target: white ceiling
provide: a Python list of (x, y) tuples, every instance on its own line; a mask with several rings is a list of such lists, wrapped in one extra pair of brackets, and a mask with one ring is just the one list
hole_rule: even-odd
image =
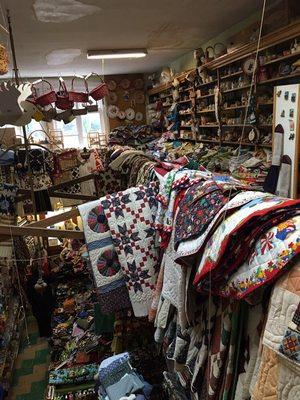
[[(68, 76), (78, 73), (85, 74), (92, 71), (102, 72), (101, 61), (86, 60), (86, 50), (91, 49), (113, 49), (148, 48), (149, 54), (145, 59), (105, 61), (104, 74), (134, 73), (139, 72), (151, 72), (156, 70), (245, 18), (262, 6), (262, 0), (107, 0), (46, 0), (42, 1), (42, 8), (52, 12), (53, 7), (58, 13), (65, 13), (66, 18), (73, 20), (72, 11), (85, 10), (88, 15), (69, 22), (41, 22), (37, 17), (33, 7), (35, 0), (7, 0), (3, 2), (10, 11), (14, 30), (18, 64), (22, 77), (45, 76), (55, 76), (59, 75)], [(65, 64), (57, 65), (57, 59), (52, 52), (58, 50), (63, 54), (65, 49), (70, 49), (60, 58)], [(75, 56), (68, 59), (68, 51)], [(85, 5), (97, 7), (84, 9)], [(47, 13), (45, 19), (50, 18)], [(60, 21), (57, 16), (55, 21)], [(37, 3), (41, 6), (41, 0)]]

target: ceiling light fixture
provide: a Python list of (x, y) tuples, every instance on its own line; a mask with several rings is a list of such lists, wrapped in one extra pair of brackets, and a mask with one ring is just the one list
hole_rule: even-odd
[(116, 59), (135, 58), (140, 58), (145, 57), (148, 53), (146, 49), (132, 49), (128, 50), (88, 50), (87, 53), (87, 59)]

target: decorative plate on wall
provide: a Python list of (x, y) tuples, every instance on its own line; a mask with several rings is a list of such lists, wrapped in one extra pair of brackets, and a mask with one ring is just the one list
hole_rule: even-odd
[(141, 90), (134, 92), (134, 99), (137, 104), (144, 104), (145, 100), (145, 96), (143, 92)]
[(139, 112), (137, 112), (135, 116), (135, 120), (138, 122), (142, 121), (143, 119), (143, 113)]
[(111, 81), (108, 81), (107, 85), (109, 90), (112, 91), (114, 91), (117, 87), (117, 83), (113, 80), (109, 80)]
[(144, 83), (143, 79), (139, 78), (135, 80), (134, 80), (133, 84), (135, 89), (139, 90), (143, 89), (144, 85)]
[(134, 109), (130, 108), (128, 108), (125, 110), (126, 118), (126, 119), (130, 121), (134, 119), (135, 117), (135, 113)]
[(124, 111), (119, 110), (117, 117), (122, 120), (124, 120), (126, 117), (126, 115)]
[(127, 90), (130, 86), (131, 83), (129, 79), (125, 78), (121, 80), (120, 85), (124, 90)]
[(114, 119), (117, 117), (119, 110), (117, 106), (113, 105), (109, 105), (108, 107), (107, 114), (109, 118)]
[(118, 98), (117, 94), (114, 92), (109, 92), (109, 103), (114, 104), (117, 102)]
[[(243, 64), (243, 69), (244, 73), (248, 75), (252, 75), (254, 71), (255, 65), (255, 59), (254, 57), (250, 57), (246, 59)], [(257, 64), (256, 67), (257, 69)]]

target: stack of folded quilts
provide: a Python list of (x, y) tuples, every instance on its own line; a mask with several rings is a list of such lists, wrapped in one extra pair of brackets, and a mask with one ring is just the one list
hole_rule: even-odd
[(110, 357), (102, 362), (99, 367), (98, 376), (100, 386), (99, 389), (99, 393), (100, 399), (111, 400), (130, 399), (140, 399), (140, 400), (149, 398), (152, 390), (152, 386), (144, 380), (144, 378), (135, 371), (131, 366), (128, 353), (123, 353), (121, 354)]
[(128, 125), (116, 127), (113, 131), (110, 132), (109, 145), (122, 144), (126, 143), (127, 145), (136, 146), (141, 144), (146, 143), (154, 139), (153, 130), (150, 125), (138, 125), (128, 124)]

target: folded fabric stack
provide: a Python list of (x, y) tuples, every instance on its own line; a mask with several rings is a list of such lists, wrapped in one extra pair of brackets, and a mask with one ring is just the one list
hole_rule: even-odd
[(129, 145), (134, 147), (148, 142), (154, 139), (153, 130), (151, 125), (141, 125), (127, 124), (129, 125), (120, 126), (114, 129), (110, 132), (109, 139), (109, 145), (119, 144), (123, 145), (125, 143)]
[(101, 399), (115, 400), (126, 399), (148, 399), (152, 390), (152, 386), (145, 381), (142, 376), (137, 373), (132, 367), (129, 360), (129, 353), (123, 353), (111, 357), (105, 360), (100, 364), (98, 372), (98, 377), (100, 385), (99, 392)]
[(93, 381), (94, 377), (97, 373), (98, 368), (97, 364), (90, 364), (81, 367), (77, 367), (65, 369), (62, 369), (54, 371), (50, 371), (49, 376), (49, 384), (57, 386), (66, 384), (75, 383), (80, 383)]

